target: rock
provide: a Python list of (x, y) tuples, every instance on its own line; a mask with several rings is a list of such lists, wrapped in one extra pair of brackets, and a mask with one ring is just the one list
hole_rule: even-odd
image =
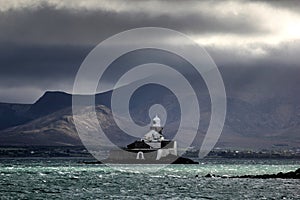
[(213, 174), (208, 174), (203, 177), (210, 178), (215, 177), (215, 175)]
[(199, 163), (188, 158), (180, 157), (179, 157), (173, 162), (171, 163), (174, 164), (199, 164)]
[(101, 161), (84, 161), (80, 163), (89, 164), (103, 164), (107, 163), (114, 164), (199, 164), (198, 162), (194, 161), (191, 159), (183, 157), (171, 155), (169, 155), (160, 159), (161, 160), (156, 160), (155, 157), (153, 158), (139, 159), (139, 160), (134, 157), (130, 157), (130, 154), (128, 154), (128, 156), (122, 154), (123, 156), (122, 160), (120, 157), (111, 157), (107, 159), (105, 159)]
[(227, 178), (241, 178), (258, 179), (269, 179), (273, 178), (290, 179), (300, 179), (300, 168), (294, 171), (291, 171), (286, 173), (280, 172), (276, 174), (271, 174), (255, 175), (251, 175), (233, 176), (223, 175), (221, 176), (212, 174), (208, 174), (203, 177), (210, 178), (216, 177)]

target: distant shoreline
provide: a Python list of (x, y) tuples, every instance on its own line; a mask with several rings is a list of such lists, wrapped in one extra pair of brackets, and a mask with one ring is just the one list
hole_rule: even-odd
[[(93, 157), (84, 146), (0, 146), (0, 159), (15, 158), (60, 158), (64, 159), (69, 158), (74, 158), (93, 159)], [(212, 150), (209, 154), (205, 159), (300, 159), (300, 152), (292, 152), (289, 150), (283, 150), (279, 151), (269, 150), (260, 151), (240, 150), (239, 151), (235, 150), (221, 149), (223, 150)], [(198, 151), (188, 151), (181, 156), (183, 157), (197, 159), (198, 157)]]

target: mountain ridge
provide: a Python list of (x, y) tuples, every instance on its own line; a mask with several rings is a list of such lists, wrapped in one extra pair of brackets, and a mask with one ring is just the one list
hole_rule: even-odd
[[(255, 104), (250, 103), (234, 97), (227, 98), (227, 115), (223, 132), (221, 136), (219, 144), (227, 146), (234, 146), (240, 143), (244, 146), (264, 146), (264, 144), (269, 147), (275, 144), (287, 144), (295, 147), (299, 146), (300, 138), (300, 106), (294, 102), (288, 102), (284, 99), (271, 99)], [(48, 91), (33, 104), (10, 104), (0, 103), (0, 119), (8, 118), (0, 123), (6, 123), (7, 127), (0, 129), (0, 145), (8, 144), (19, 145), (27, 143), (17, 142), (13, 141), (26, 141), (30, 144), (43, 145), (48, 142), (54, 145), (81, 145), (72, 120), (72, 95), (64, 92), (52, 91)], [(156, 90), (158, 95), (148, 97), (147, 92), (151, 87), (147, 88), (132, 96), (138, 99), (130, 105), (132, 111), (131, 115), (136, 123), (144, 125), (150, 123), (148, 113), (151, 104), (161, 103), (168, 111), (168, 122), (165, 128), (165, 133), (168, 137), (172, 137), (178, 126), (180, 118), (180, 110), (176, 109), (177, 105), (172, 94), (163, 89)], [(96, 100), (97, 115), (101, 115), (100, 123), (104, 121), (109, 134), (119, 145), (123, 145), (135, 139), (122, 134), (113, 120), (110, 109), (110, 99), (111, 91), (94, 95)], [(201, 114), (201, 118), (199, 130), (195, 143), (200, 144), (207, 129), (210, 118), (210, 104), (205, 96), (200, 101)], [(7, 123), (12, 120), (16, 123)], [(7, 113), (14, 113), (14, 115), (8, 115)], [(34, 135), (37, 133), (41, 134), (40, 136)]]

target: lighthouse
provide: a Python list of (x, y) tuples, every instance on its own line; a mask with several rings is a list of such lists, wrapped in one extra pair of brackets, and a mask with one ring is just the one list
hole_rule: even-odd
[(136, 164), (134, 163), (143, 164), (172, 164), (170, 163), (179, 164), (197, 164), (192, 160), (177, 155), (177, 140), (172, 140), (166, 139), (166, 136), (164, 132), (164, 128), (158, 115), (156, 115), (151, 121), (151, 123), (149, 127), (149, 131), (144, 134), (144, 136), (136, 140), (132, 143), (127, 145), (127, 148), (125, 147), (120, 150), (115, 149), (110, 151), (109, 157), (104, 162), (111, 163), (115, 163)]
[(141, 139), (143, 140), (151, 146), (155, 148), (161, 148), (160, 141), (163, 141), (164, 139), (162, 132), (163, 128), (161, 125), (161, 120), (157, 115), (153, 118), (152, 123), (150, 129), (150, 131), (144, 135), (145, 136)]
[(144, 153), (156, 151), (157, 152), (156, 156), (156, 160), (160, 160), (163, 157), (165, 157), (171, 154), (177, 156), (177, 142), (175, 141), (165, 139), (163, 135), (163, 128), (164, 128), (161, 124), (161, 120), (157, 114), (152, 120), (151, 124), (150, 129), (140, 140), (137, 140), (131, 144), (130, 144), (126, 147), (132, 152), (136, 152), (137, 154), (137, 159), (147, 159), (147, 158), (146, 154), (144, 157)]
[(150, 130), (154, 130), (159, 133), (162, 134), (162, 132), (163, 128), (161, 124), (161, 120), (158, 116), (157, 114), (153, 119), (152, 122), (152, 127), (151, 125)]

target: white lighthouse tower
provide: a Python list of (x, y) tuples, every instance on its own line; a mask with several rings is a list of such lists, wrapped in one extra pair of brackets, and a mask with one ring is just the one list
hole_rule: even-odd
[(161, 119), (156, 115), (153, 119), (152, 123), (153, 123), (152, 127), (161, 127)]
[(160, 160), (163, 157), (165, 157), (169, 155), (173, 155), (177, 156), (177, 142), (175, 141), (165, 139), (162, 133), (163, 127), (161, 124), (161, 119), (160, 119), (157, 114), (152, 120), (152, 121), (149, 132), (144, 135), (144, 137), (127, 146), (130, 151), (136, 151), (137, 153), (137, 159), (148, 159), (144, 155), (145, 152), (153, 151), (157, 151), (156, 160)]
[(151, 146), (155, 148), (161, 148), (160, 141), (163, 141), (164, 139), (163, 135), (162, 134), (163, 127), (161, 125), (161, 120), (157, 115), (153, 118), (152, 123), (150, 129), (150, 130), (147, 134), (146, 133), (142, 139), (143, 140)]

